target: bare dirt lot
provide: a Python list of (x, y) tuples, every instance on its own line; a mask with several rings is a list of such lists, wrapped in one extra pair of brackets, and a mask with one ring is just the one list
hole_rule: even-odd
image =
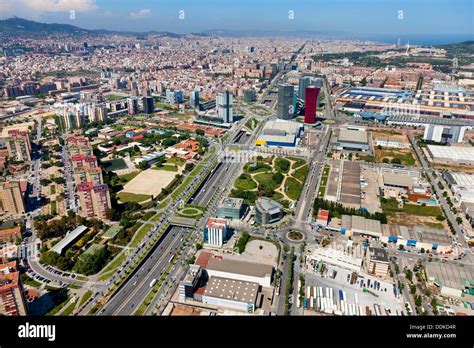
[(421, 216), (413, 215), (402, 212), (398, 212), (392, 216), (388, 217), (389, 224), (401, 225), (409, 227), (418, 226), (424, 226), (432, 228), (440, 229), (449, 230), (449, 228), (446, 221), (437, 221), (436, 217), (428, 216)]
[(244, 251), (241, 255), (242, 259), (247, 259), (248, 261), (259, 262), (276, 266), (278, 255), (278, 250), (276, 246), (272, 243), (267, 241), (259, 240), (252, 240), (247, 243)]
[(178, 173), (178, 172), (162, 170), (148, 169), (139, 174), (124, 186), (122, 192), (126, 192), (135, 194), (150, 195), (156, 196), (160, 193), (162, 189), (169, 185)]

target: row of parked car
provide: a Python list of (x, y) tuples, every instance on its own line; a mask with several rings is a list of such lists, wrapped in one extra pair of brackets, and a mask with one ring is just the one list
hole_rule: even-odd
[[(27, 272), (29, 276), (33, 279), (43, 283), (46, 284), (54, 283), (54, 285), (57, 285), (63, 288), (67, 287), (67, 284), (59, 280), (55, 280), (55, 279), (51, 280), (44, 277), (38, 274), (32, 270), (29, 264), (27, 259), (23, 259), (22, 266), (27, 269)], [(48, 266), (47, 269), (50, 271), (54, 271), (54, 269)]]
[(52, 273), (61, 276), (66, 277), (70, 277), (71, 279), (75, 279), (76, 277), (76, 275), (74, 274), (72, 274), (55, 269), (50, 266), (47, 266), (46, 269), (47, 270)]

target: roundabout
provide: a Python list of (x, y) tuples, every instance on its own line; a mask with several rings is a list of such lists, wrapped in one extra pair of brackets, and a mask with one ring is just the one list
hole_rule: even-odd
[(286, 238), (291, 242), (302, 242), (305, 238), (304, 234), (298, 231), (295, 231), (293, 230), (286, 233)]
[(180, 216), (185, 217), (191, 218), (196, 217), (200, 215), (202, 215), (202, 211), (200, 209), (192, 207), (186, 207), (177, 212)]

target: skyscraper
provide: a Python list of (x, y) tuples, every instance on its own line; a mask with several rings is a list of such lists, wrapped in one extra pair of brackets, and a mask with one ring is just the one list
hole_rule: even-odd
[(292, 119), (294, 112), (293, 108), (294, 100), (294, 86), (288, 83), (278, 84), (278, 91), (277, 112), (277, 116), (282, 119)]
[(131, 115), (138, 114), (138, 99), (136, 98), (129, 98), (127, 99), (128, 109), (128, 113)]
[(232, 123), (233, 121), (233, 109), (232, 105), (233, 101), (233, 94), (228, 91), (224, 91), (226, 92), (221, 92), (217, 93), (216, 100), (216, 105), (218, 117), (222, 119), (224, 123)]
[(213, 218), (209, 218), (207, 222), (206, 227), (204, 227), (204, 243), (208, 245), (215, 246), (222, 246), (225, 241), (226, 241), (227, 237), (227, 222), (225, 219)]
[(244, 90), (244, 100), (247, 104), (248, 103), (252, 102), (256, 100), (256, 93), (255, 89), (251, 88), (249, 88)]
[(199, 92), (198, 90), (194, 90), (190, 92), (190, 105), (193, 107), (198, 107), (199, 105), (200, 98), (199, 96)]
[(152, 114), (154, 111), (154, 102), (153, 97), (149, 96), (144, 96), (146, 97), (142, 97), (142, 100), (144, 113), (148, 114)]
[(299, 80), (299, 98), (303, 100), (305, 100), (305, 92), (306, 88), (310, 85), (311, 79), (310, 77), (306, 76), (302, 76)]
[(184, 95), (183, 90), (166, 89), (166, 101), (170, 104), (178, 104), (183, 102), (184, 100)]
[(320, 88), (314, 86), (310, 86), (306, 88), (305, 93), (306, 96), (305, 101), (305, 115), (304, 119), (305, 123), (312, 124), (316, 123), (316, 118), (317, 102), (320, 89)]
[(111, 208), (111, 204), (109, 190), (107, 184), (102, 184), (94, 186), (92, 182), (83, 182), (78, 185), (78, 194), (80, 203), (81, 211), (81, 216), (88, 217), (97, 217), (102, 219), (106, 217), (107, 211)]

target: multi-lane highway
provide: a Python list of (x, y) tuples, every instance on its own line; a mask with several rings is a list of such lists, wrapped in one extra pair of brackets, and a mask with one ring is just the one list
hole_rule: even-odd
[(306, 181), (299, 199), (296, 206), (295, 213), (295, 225), (301, 229), (305, 229), (305, 224), (308, 220), (308, 216), (311, 209), (314, 196), (321, 171), (327, 148), (331, 135), (331, 128), (326, 126), (324, 134), (320, 142), (318, 149), (313, 151), (311, 155), (312, 158)]
[(142, 262), (129, 276), (125, 282), (120, 286), (107, 304), (103, 308), (100, 312), (100, 315), (132, 315), (147, 295), (153, 289), (150, 285), (154, 279), (158, 280), (170, 264), (181, 244), (191, 230), (183, 227), (173, 226), (166, 231), (161, 239), (149, 253), (147, 257)]

